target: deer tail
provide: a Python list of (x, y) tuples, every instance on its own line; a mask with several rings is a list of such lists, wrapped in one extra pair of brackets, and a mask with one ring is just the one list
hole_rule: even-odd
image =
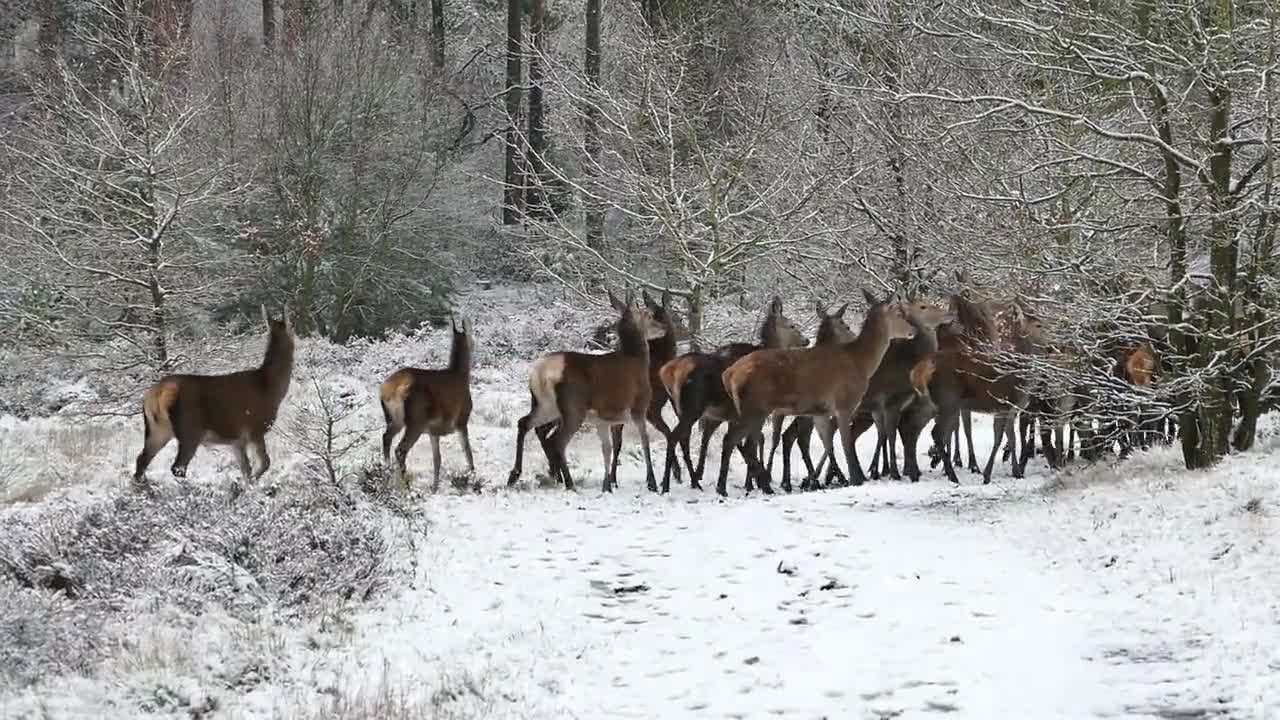
[(736, 364), (729, 367), (722, 373), (721, 378), (724, 388), (729, 395), (734, 405), (735, 412), (740, 415), (742, 407), (741, 400), (741, 383), (737, 369)]
[(672, 401), (673, 408), (678, 416), (680, 415), (680, 392), (683, 378), (680, 375), (678, 365), (681, 359), (677, 358), (667, 362), (659, 369), (659, 376), (662, 383)]
[(410, 379), (407, 375), (396, 373), (382, 383), (379, 389), (379, 395), (385, 421), (389, 427), (403, 427), (405, 419), (405, 400), (410, 384)]
[(556, 387), (563, 380), (565, 368), (565, 359), (563, 354), (556, 353), (540, 357), (530, 370), (529, 387), (534, 403), (532, 410), (533, 426), (537, 427), (559, 418), (559, 408), (556, 396)]
[(144, 392), (143, 399), (144, 431), (147, 439), (156, 433), (168, 437), (173, 435), (173, 425), (170, 411), (177, 398), (177, 384), (167, 381), (162, 381), (150, 387)]

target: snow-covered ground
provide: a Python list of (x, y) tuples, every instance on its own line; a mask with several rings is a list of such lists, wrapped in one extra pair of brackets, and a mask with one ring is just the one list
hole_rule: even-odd
[[(269, 605), (251, 617), (210, 610), (196, 618), (147, 598), (112, 620), (133, 635), (91, 669), (0, 689), (0, 717), (451, 718), (1127, 718), (1263, 720), (1280, 717), (1280, 500), (1275, 468), (1280, 439), (1269, 426), (1257, 450), (1202, 474), (1182, 471), (1175, 449), (1165, 447), (1128, 460), (1051, 475), (1035, 460), (1028, 480), (1011, 480), (1005, 465), (989, 487), (965, 473), (957, 489), (932, 472), (919, 484), (892, 482), (807, 494), (744, 497), (740, 487), (725, 501), (679, 484), (668, 497), (644, 493), (643, 466), (629, 432), (618, 493), (602, 495), (597, 439), (585, 431), (570, 448), (578, 491), (537, 486), (545, 465), (535, 441), (527, 443), (525, 487), (506, 490), (516, 419), (525, 411), (524, 364), (505, 360), (478, 368), (472, 432), (481, 492), (416, 493), (407, 502), (413, 519), (385, 512), (393, 576), (373, 598), (318, 615), (290, 616)], [(121, 493), (138, 437), (133, 424), (103, 423), (76, 430), (57, 418), (0, 425), (0, 470), (43, 479), (38, 485), (11, 483), (0, 523), (60, 501), (85, 502)], [(347, 424), (372, 454), (381, 428), (376, 404), (359, 402), (373, 378), (422, 353), (422, 347), (390, 344), (317, 360), (303, 353), (299, 370), (356, 403)], [(203, 449), (193, 465), (193, 482), (217, 486), (234, 471), (226, 454)], [(282, 440), (274, 476), (306, 471), (308, 460)], [(409, 459), (420, 489), (430, 476), (430, 453), (424, 441)], [(445, 462), (454, 473), (464, 466), (456, 441), (446, 439)], [(172, 447), (152, 464), (152, 477), (164, 478)], [(975, 426), (980, 452), (990, 445), (989, 423)]]

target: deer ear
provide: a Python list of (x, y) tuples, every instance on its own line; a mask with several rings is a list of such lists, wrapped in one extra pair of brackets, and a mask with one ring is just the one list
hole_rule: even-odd
[(825, 319), (827, 315), (826, 314), (826, 309), (825, 302), (818, 298), (815, 302), (815, 313), (819, 319)]
[(774, 295), (769, 306), (769, 312), (771, 315), (778, 316), (782, 315), (783, 311), (783, 303), (781, 299), (778, 295)]
[(671, 294), (669, 289), (664, 289), (661, 296), (661, 307), (665, 309), (670, 309), (671, 303)]
[(865, 288), (862, 288), (862, 292), (866, 301), (869, 306), (874, 306), (880, 303), (880, 300), (876, 298), (874, 294)]
[(848, 308), (849, 303), (845, 302), (833, 315), (835, 317), (843, 318)]
[(270, 318), (264, 303), (260, 307), (263, 321), (268, 330), (271, 328)]
[(615, 310), (621, 311), (625, 309), (625, 307), (621, 300), (618, 299), (611, 288), (607, 290), (608, 298), (611, 305)]
[(634, 289), (628, 289), (625, 296), (624, 301), (624, 306), (628, 308), (635, 307), (635, 294)]
[(648, 292), (646, 288), (642, 288), (642, 298), (645, 305), (651, 308), (657, 308), (658, 306)]

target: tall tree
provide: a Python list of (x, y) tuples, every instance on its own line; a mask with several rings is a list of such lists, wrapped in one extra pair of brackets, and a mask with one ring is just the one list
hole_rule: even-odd
[[(586, 0), (585, 62), (584, 66), (588, 90), (588, 95), (584, 113), (584, 148), (586, 156), (586, 173), (591, 194), (596, 193), (596, 182), (591, 182), (601, 174), (600, 159), (601, 152), (599, 95), (601, 87), (601, 0)], [(586, 240), (589, 247), (599, 250), (603, 246), (604, 213), (599, 203), (589, 196), (586, 201)]]
[(275, 35), (275, 13), (274, 0), (261, 0), (262, 18), (261, 16), (262, 38), (263, 46), (266, 53), (270, 54), (274, 51)]
[(445, 52), (446, 46), (444, 0), (431, 0), (431, 41), (432, 61), (437, 71), (442, 71), (445, 64)]
[(503, 224), (512, 225), (519, 222), (523, 187), (520, 164), (520, 137), (519, 120), (522, 96), (521, 0), (508, 0), (507, 25), (506, 93), (505, 103), (508, 124), (506, 131), (503, 206)]
[(529, 68), (528, 129), (527, 135), (529, 144), (528, 161), (530, 175), (537, 181), (529, 182), (525, 201), (528, 214), (537, 217), (545, 217), (548, 213), (545, 190), (547, 176), (546, 167), (547, 131), (544, 112), (543, 78), (544, 74), (542, 59), (545, 52), (544, 20), (545, 16), (545, 0), (532, 0), (529, 24), (530, 38)]

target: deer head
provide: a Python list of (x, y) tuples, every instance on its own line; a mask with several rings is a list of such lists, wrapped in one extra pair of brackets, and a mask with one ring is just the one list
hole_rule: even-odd
[(912, 298), (907, 301), (906, 308), (909, 319), (915, 324), (928, 330), (936, 330), (939, 326), (953, 322), (957, 318), (953, 310), (937, 306), (920, 298)]
[(875, 295), (864, 288), (863, 293), (868, 304), (867, 321), (875, 320), (882, 323), (890, 340), (903, 339), (909, 340), (915, 338), (916, 330), (907, 317), (909, 302), (898, 292), (894, 292), (883, 300), (877, 299)]
[[(628, 291), (625, 300), (620, 300), (613, 294), (612, 290), (607, 290), (611, 305), (621, 314), (620, 323), (637, 329), (646, 341), (663, 337), (667, 334), (668, 328), (656, 319), (653, 312), (647, 307), (637, 304), (635, 300), (634, 291)], [(619, 333), (621, 336), (622, 330), (620, 325)]]
[(815, 339), (815, 344), (847, 343), (854, 339), (855, 335), (844, 320), (844, 315), (848, 308), (847, 301), (834, 312), (828, 314), (824, 301), (818, 300), (815, 305), (816, 314), (819, 319), (819, 324)]
[(765, 320), (761, 330), (761, 345), (768, 347), (777, 347), (781, 348), (802, 347), (808, 344), (807, 338), (797, 323), (784, 315), (782, 299), (775, 295), (771, 300)]
[(688, 327), (682, 323), (671, 307), (671, 296), (669, 290), (663, 290), (660, 302), (655, 302), (646, 290), (642, 290), (642, 297), (644, 304), (656, 321), (664, 325), (667, 330), (666, 334), (677, 341), (686, 340), (691, 336)]

